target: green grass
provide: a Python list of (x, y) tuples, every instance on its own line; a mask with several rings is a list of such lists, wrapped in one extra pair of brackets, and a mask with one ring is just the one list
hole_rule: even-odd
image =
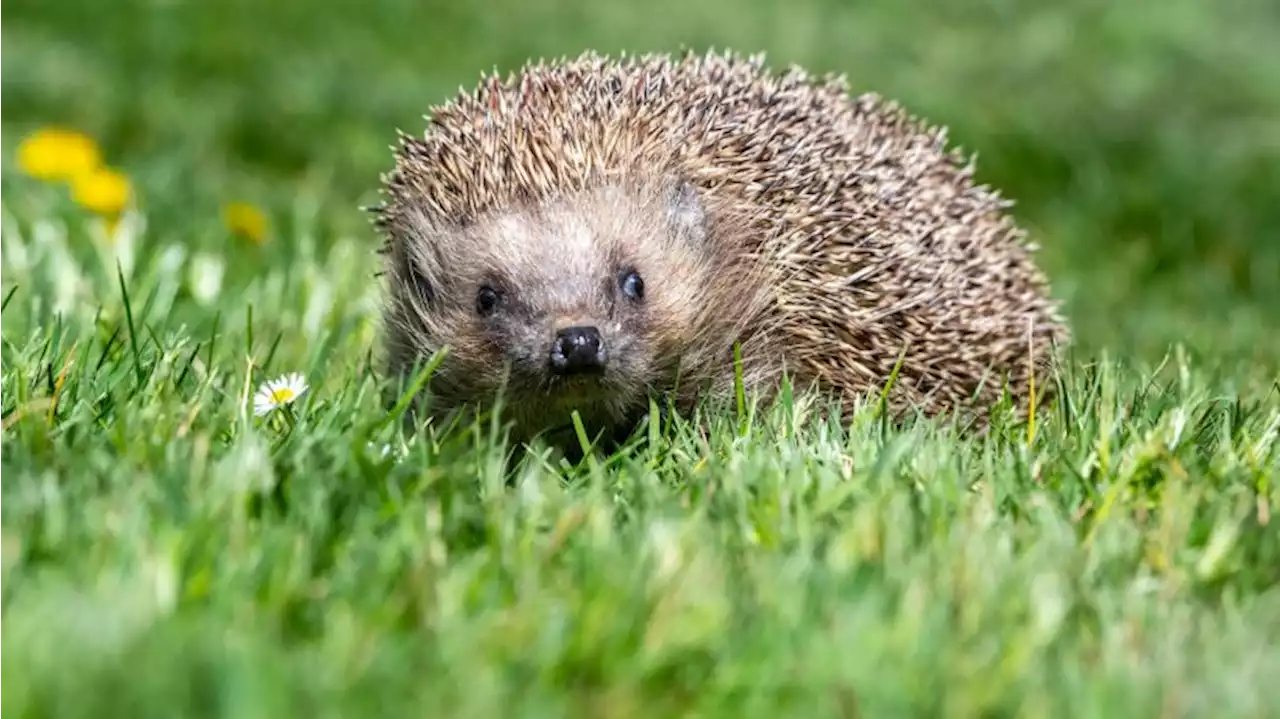
[[(1280, 50), (1280, 14), (1266, 0), (1019, 3), (751, 3), (435, 2), (110, 3), (10, 1), (3, 31), (3, 588), (5, 716), (660, 716), (1274, 716), (1280, 712), (1280, 488)], [(438, 435), (406, 433), (385, 409), (369, 362), (377, 344), (374, 238), (358, 206), (371, 200), (396, 127), (418, 132), (421, 112), (484, 69), (583, 50), (675, 50), (682, 44), (768, 51), (772, 61), (839, 71), (951, 127), (953, 140), (979, 155), (979, 174), (1016, 200), (1081, 339), (1059, 379), (1065, 393), (1034, 426), (999, 420), (989, 437), (964, 437), (939, 422), (886, 428), (870, 406), (846, 428), (827, 423), (812, 398), (706, 413), (658, 433), (641, 430), (630, 451), (568, 467), (537, 453), (508, 468), (503, 438), (486, 425)], [(135, 183), (140, 205), (114, 246), (60, 188), (23, 177), (12, 160), (20, 136), (45, 123), (87, 130)], [(289, 422), (254, 419), (249, 396), (264, 378), (299, 371), (313, 384)], [(273, 223), (261, 247), (227, 233), (218, 211), (237, 198), (262, 205)]]

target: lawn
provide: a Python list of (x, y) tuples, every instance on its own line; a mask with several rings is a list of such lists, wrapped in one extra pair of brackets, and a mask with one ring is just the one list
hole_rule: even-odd
[[(3, 29), (3, 586), (5, 716), (604, 716), (1280, 716), (1280, 706), (1280, 379), (1280, 14), (1269, 0), (967, 3), (707, 2), (318, 2), (11, 1)], [(979, 175), (1015, 200), (1080, 340), (1057, 378), (1062, 396), (1033, 424), (998, 419), (989, 436), (967, 436), (942, 423), (884, 424), (872, 403), (847, 427), (825, 422), (816, 399), (798, 394), (640, 431), (627, 451), (570, 466), (537, 453), (509, 465), (503, 436), (485, 424), (440, 434), (406, 432), (382, 403), (377, 358), (376, 241), (366, 215), (397, 128), (420, 132), (424, 110), (488, 70), (583, 50), (673, 51), (685, 46), (765, 50), (772, 62), (845, 73), (857, 90), (876, 90), (951, 128), (952, 141), (978, 156)], [(86, 207), (85, 187), (110, 200), (110, 176), (78, 189), (28, 176), (18, 164), (20, 142), (45, 126), (82, 131), (131, 190), (128, 211), (111, 222)], [(310, 386), (289, 413), (255, 418), (252, 397), (262, 382), (296, 371)]]

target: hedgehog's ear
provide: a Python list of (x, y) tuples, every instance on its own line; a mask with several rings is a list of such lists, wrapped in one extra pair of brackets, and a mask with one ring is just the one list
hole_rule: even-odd
[(436, 294), (435, 283), (428, 277), (424, 271), (416, 266), (410, 266), (408, 271), (418, 298), (421, 300), (424, 305), (431, 307), (436, 304)]
[(686, 180), (677, 177), (667, 183), (667, 191), (665, 197), (668, 219), (674, 233), (689, 242), (700, 243), (706, 239), (708, 219), (704, 203), (696, 187)]
[(404, 281), (418, 299), (427, 307), (435, 306), (437, 300), (443, 272), (438, 253), (433, 245), (423, 241), (400, 242), (394, 261), (398, 263), (403, 274)]

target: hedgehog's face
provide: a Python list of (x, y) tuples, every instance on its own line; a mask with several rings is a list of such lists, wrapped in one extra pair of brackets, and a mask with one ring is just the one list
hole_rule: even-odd
[(690, 185), (667, 182), (644, 188), (603, 187), (578, 196), (485, 217), (467, 229), (428, 239), (409, 258), (416, 267), (415, 299), (423, 304), (419, 354), (447, 344), (450, 350), (432, 388), (445, 403), (491, 399), (495, 391), (505, 387), (509, 412), (518, 422), (535, 430), (568, 422), (571, 410), (578, 410), (587, 422), (610, 424), (648, 406), (648, 393), (665, 382), (698, 329), (706, 288), (716, 280), (719, 268), (708, 235), (705, 209)]

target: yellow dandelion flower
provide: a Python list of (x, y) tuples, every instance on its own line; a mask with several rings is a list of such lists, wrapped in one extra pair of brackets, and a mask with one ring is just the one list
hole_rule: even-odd
[(261, 243), (265, 237), (267, 229), (267, 219), (264, 213), (254, 205), (244, 202), (231, 202), (223, 208), (223, 219), (225, 224), (231, 232), (245, 237), (256, 243)]
[(66, 180), (93, 170), (102, 161), (98, 146), (90, 137), (75, 131), (54, 127), (40, 129), (23, 139), (17, 151), (17, 162), (23, 172), (38, 179), (49, 181)]
[(128, 178), (123, 174), (109, 168), (101, 167), (76, 175), (72, 180), (72, 197), (79, 204), (87, 209), (102, 215), (115, 215), (122, 211), (128, 203), (132, 194), (131, 185)]

